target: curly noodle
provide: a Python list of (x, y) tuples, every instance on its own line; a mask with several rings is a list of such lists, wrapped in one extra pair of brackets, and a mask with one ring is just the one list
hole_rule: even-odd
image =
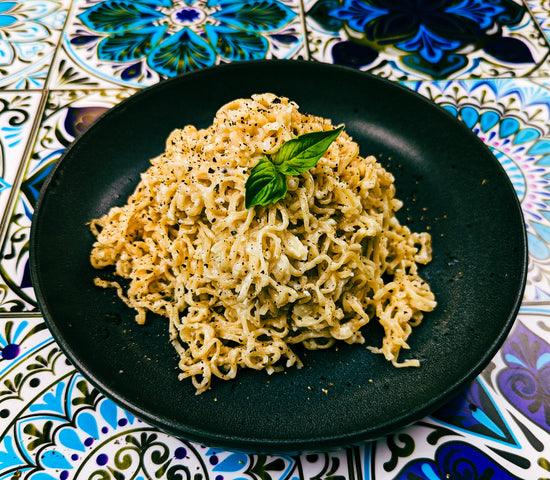
[(357, 144), (343, 131), (315, 167), (300, 176), (288, 177), (288, 193), (283, 200), (265, 207), (245, 208), (245, 183), (250, 171), (260, 158), (277, 151), (282, 143), (300, 134), (334, 128), (328, 119), (300, 113), (295, 103), (271, 93), (229, 102), (218, 111), (210, 128), (198, 130), (191, 125), (174, 131), (167, 140), (165, 153), (154, 159), (125, 206), (112, 208), (107, 214), (90, 222), (95, 239), (90, 262), (96, 268), (114, 267), (115, 274), (129, 281), (124, 289), (118, 282), (95, 279), (97, 286), (116, 288), (120, 298), (137, 312), (136, 321), (144, 324), (148, 310), (168, 318), (171, 341), (179, 355), (180, 378), (190, 377), (198, 394), (210, 388), (212, 376), (232, 380), (240, 368), (265, 369), (270, 373), (293, 365), (302, 366), (291, 346), (299, 343), (310, 349), (330, 348), (336, 341), (365, 343), (361, 330), (373, 317), (383, 326), (385, 334), (380, 347), (367, 347), (399, 366), (419, 366), (418, 360), (397, 361), (414, 326), (436, 305), (432, 291), (417, 273), (418, 265), (431, 261), (431, 239), (429, 233), (413, 233), (394, 216), (403, 203), (395, 198), (394, 177), (371, 156), (362, 158)]

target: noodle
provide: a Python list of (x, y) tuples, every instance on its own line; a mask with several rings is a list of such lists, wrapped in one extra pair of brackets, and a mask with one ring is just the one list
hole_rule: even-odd
[(260, 158), (277, 151), (282, 143), (300, 134), (334, 128), (328, 119), (300, 113), (295, 103), (269, 93), (229, 102), (218, 111), (210, 128), (198, 130), (192, 125), (171, 132), (163, 154), (154, 159), (125, 206), (112, 208), (106, 215), (91, 221), (91, 230), (96, 238), (90, 259), (94, 268), (114, 267), (115, 274), (126, 280), (128, 285), (96, 278), (96, 286), (115, 288), (120, 298), (136, 312), (136, 322), (143, 324), (149, 311), (168, 318), (170, 339), (179, 356), (180, 378), (190, 377), (198, 394), (210, 388), (212, 376), (232, 380), (240, 368), (263, 369), (270, 373), (302, 363), (291, 348), (298, 343), (309, 349), (328, 349), (336, 342), (365, 343), (361, 330), (373, 317), (381, 323), (385, 333), (381, 346), (369, 348), (397, 366), (418, 366), (418, 360), (397, 361), (401, 349), (405, 348), (413, 327), (436, 305), (432, 291), (417, 273), (418, 265), (431, 261), (431, 239), (429, 233), (413, 233), (399, 222), (394, 214), (403, 204), (395, 198), (394, 178), (372, 156), (361, 158), (357, 144), (343, 131), (314, 168), (301, 175), (288, 177), (288, 191), (284, 199), (264, 207), (245, 208), (245, 182), (250, 171)]

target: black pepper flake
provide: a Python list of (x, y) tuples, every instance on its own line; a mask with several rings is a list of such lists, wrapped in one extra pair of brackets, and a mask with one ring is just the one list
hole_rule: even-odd
[(214, 174), (214, 170), (211, 166), (208, 170), (208, 173), (212, 174), (213, 172)]
[(276, 98), (271, 102), (274, 104), (279, 104), (281, 103), (281, 99), (277, 97), (278, 98)]

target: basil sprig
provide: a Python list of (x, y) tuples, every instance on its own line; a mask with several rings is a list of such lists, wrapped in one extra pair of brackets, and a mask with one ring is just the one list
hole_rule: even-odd
[(275, 203), (284, 197), (288, 190), (286, 175), (299, 175), (314, 167), (340, 133), (345, 127), (341, 126), (336, 129), (327, 131), (319, 131), (300, 135), (285, 142), (275, 154), (261, 158), (253, 168), (245, 184), (245, 207), (249, 208), (255, 205), (265, 206), (271, 203)]

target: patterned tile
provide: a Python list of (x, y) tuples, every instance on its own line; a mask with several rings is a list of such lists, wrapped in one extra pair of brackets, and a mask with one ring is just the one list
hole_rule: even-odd
[[(0, 406), (0, 479), (179, 478), (213, 480), (272, 479), (394, 480), (450, 478), (550, 479), (550, 203), (550, 0), (126, 0), (0, 0)], [(424, 420), (377, 441), (329, 452), (287, 456), (252, 455), (209, 448), (169, 436), (142, 422), (98, 392), (66, 359), (38, 314), (28, 271), (28, 242), (34, 206), (44, 178), (72, 140), (103, 112), (137, 89), (184, 71), (221, 63), (259, 58), (304, 58), (347, 65), (396, 80), (443, 106), (482, 138), (508, 173), (522, 206), (527, 227), (529, 247), (528, 281), (522, 308), (509, 338), (482, 374), (454, 398)]]
[(407, 85), (440, 105), (464, 122), (484, 141), (508, 173), (521, 203), (527, 227), (529, 254), (528, 280), (525, 295), (526, 300), (550, 300), (550, 99), (550, 89), (548, 85), (540, 84), (527, 79), (502, 79), (498, 80), (474, 80), (443, 82), (427, 82), (411, 83)]
[(36, 309), (35, 297), (30, 281), (28, 258), (30, 227), (34, 209), (42, 184), (56, 162), (75, 137), (82, 132), (102, 113), (131, 94), (132, 90), (100, 90), (84, 91), (52, 91), (49, 95), (39, 130), (28, 162), (25, 166), (18, 194), (12, 211), (10, 211), (1, 253), (3, 278), (6, 283), (6, 292), (4, 301), (0, 305), (0, 312), (15, 309), (29, 311)]
[(78, 86), (147, 86), (177, 74), (225, 62), (270, 58), (296, 58), (305, 54), (303, 30), (299, 0), (196, 0), (192, 1), (174, 0), (145, 0), (134, 3), (124, 0), (76, 0), (73, 11), (63, 35), (63, 43), (52, 74), (51, 88), (74, 88)]
[(11, 188), (16, 181), (17, 176), (32, 129), (33, 122), (38, 112), (41, 94), (37, 92), (24, 92), (20, 93), (0, 92), (0, 211), (5, 211)]
[(549, 366), (550, 344), (546, 341), (550, 309), (543, 307), (534, 307), (521, 310), (517, 323), (501, 351), (483, 373), (469, 386), (431, 415), (413, 425), (377, 441), (324, 453), (306, 453), (294, 456), (252, 455), (209, 448), (167, 435), (140, 421), (101, 394), (68, 364), (39, 317), (6, 318), (0, 333), (0, 419), (0, 478), (9, 478), (17, 470), (28, 479), (151, 478), (199, 478), (203, 480), (257, 478), (280, 480), (311, 478), (340, 479), (436, 479), (453, 478), (452, 473), (462, 472), (462, 478), (520, 480), (528, 478), (546, 478), (550, 459), (550, 424), (544, 413), (550, 406), (545, 380)]
[(497, 0), (489, 2), (466, 0), (461, 2), (421, 0), (414, 2), (406, 0), (306, 0), (305, 6), (310, 52), (312, 59), (351, 66), (395, 80), (521, 77), (536, 73), (537, 75), (548, 74), (550, 67), (548, 61), (550, 46), (526, 7), (520, 0)]
[[(9, 218), (6, 213), (17, 192), (18, 185), (25, 159), (26, 151), (33, 129), (33, 125), (40, 107), (41, 92), (0, 92), (0, 211), (3, 215), (0, 233), (1, 242), (4, 246), (2, 250), (2, 262), (0, 266), (0, 311), (6, 311), (23, 310), (23, 305), (19, 297), (13, 293), (10, 287), (13, 280), (13, 275), (6, 266), (8, 262), (17, 261), (17, 253), (5, 232), (8, 228)], [(27, 283), (27, 281), (20, 278), (18, 283)]]
[(533, 16), (545, 34), (547, 39), (550, 40), (550, 0), (527, 0), (527, 4), (531, 11)]
[[(329, 472), (336, 478), (345, 478), (348, 468), (345, 451), (299, 457), (270, 457), (217, 450), (172, 437), (143, 423), (102, 395), (70, 366), (52, 341), (44, 341), (41, 346), (32, 351), (24, 352), (13, 362), (14, 367), (0, 378), (0, 414), (7, 420), (0, 429), (0, 474), (1, 478), (10, 478), (6, 474), (16, 470), (25, 474), (27, 479), (91, 479), (152, 478), (237, 479), (249, 472), (256, 478), (284, 479), (299, 475), (304, 469), (320, 475)], [(36, 401), (30, 409), (24, 399), (35, 396)], [(33, 458), (40, 459), (39, 465), (35, 465)]]
[(246, 471), (252, 472), (255, 478), (292, 478), (307, 469), (313, 475), (333, 474), (335, 478), (345, 478), (349, 469), (346, 450), (342, 450), (329, 454), (308, 455), (302, 458), (255, 456), (213, 449), (172, 437), (140, 421), (101, 394), (76, 371), (59, 349), (39, 316), (5, 317), (0, 330), (0, 450), (0, 478), (10, 478), (17, 470), (29, 479), (104, 478), (192, 478), (197, 479), (242, 478)]
[(453, 478), (449, 472), (468, 472), (468, 478), (483, 478), (491, 472), (490, 478), (509, 479), (547, 478), (550, 455), (550, 419), (547, 414), (550, 403), (547, 378), (550, 364), (550, 344), (548, 340), (550, 313), (548, 307), (521, 308), (516, 323), (501, 350), (477, 379), (454, 398), (427, 418), (408, 428), (377, 442), (371, 448), (372, 478), (420, 479)]
[(0, 88), (23, 89), (38, 89), (43, 87), (48, 74), (49, 69), (66, 17), (70, 0), (21, 0), (16, 2), (0, 1)]

